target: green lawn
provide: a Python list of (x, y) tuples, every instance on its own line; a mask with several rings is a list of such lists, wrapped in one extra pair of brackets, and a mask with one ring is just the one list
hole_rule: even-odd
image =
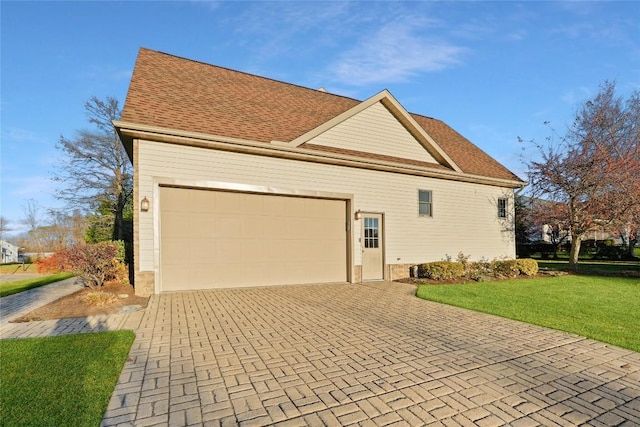
[(37, 274), (37, 267), (35, 263), (25, 263), (24, 265), (21, 263), (13, 263), (9, 264), (4, 264), (0, 265), (0, 274), (13, 274), (26, 273)]
[(72, 277), (73, 277), (73, 273), (59, 273), (51, 275), (38, 277), (37, 278), (27, 279), (12, 282), (0, 283), (0, 297), (4, 297), (10, 295), (18, 293), (34, 288), (42, 286), (59, 281)]
[(568, 276), (450, 285), (419, 285), (416, 295), (421, 298), (474, 310), (565, 331), (640, 352), (640, 279), (634, 278), (582, 276)]
[(112, 332), (68, 335), (44, 338), (18, 339), (0, 339), (0, 426), (99, 426), (135, 336), (131, 331)]
[[(586, 274), (623, 274), (627, 272), (640, 272), (640, 262), (636, 261), (607, 261), (585, 260), (580, 260), (578, 264), (578, 272)], [(567, 271), (569, 263), (566, 259), (561, 259), (559, 260), (537, 260), (539, 267), (546, 269)]]

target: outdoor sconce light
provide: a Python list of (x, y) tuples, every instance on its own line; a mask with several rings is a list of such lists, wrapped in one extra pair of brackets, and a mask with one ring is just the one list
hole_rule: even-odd
[(149, 200), (144, 196), (140, 203), (140, 209), (142, 212), (146, 212), (149, 210), (150, 204)]
[(355, 212), (355, 220), (360, 220), (362, 218), (362, 214), (361, 210), (359, 210)]

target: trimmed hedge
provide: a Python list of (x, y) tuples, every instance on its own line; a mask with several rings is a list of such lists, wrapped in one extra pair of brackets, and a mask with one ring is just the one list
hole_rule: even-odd
[(466, 278), (476, 281), (485, 281), (491, 279), (497, 279), (514, 278), (521, 275), (528, 276), (533, 276), (537, 274), (538, 270), (538, 262), (532, 259), (515, 259), (513, 260), (495, 260), (491, 262), (486, 261), (472, 262), (439, 261), (426, 263), (418, 265), (417, 272), (418, 278), (426, 278), (434, 280), (448, 280), (458, 278)]
[(462, 276), (464, 272), (463, 264), (459, 262), (440, 261), (436, 262), (430, 262), (419, 265), (418, 270), (418, 277), (423, 277), (435, 280), (446, 280)]
[(519, 270), (520, 274), (528, 276), (533, 276), (537, 274), (539, 270), (538, 264), (536, 260), (532, 259), (524, 258), (526, 259), (517, 259), (516, 264)]

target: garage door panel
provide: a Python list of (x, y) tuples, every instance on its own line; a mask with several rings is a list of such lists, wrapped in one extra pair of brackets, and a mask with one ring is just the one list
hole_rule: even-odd
[(266, 239), (288, 239), (289, 233), (288, 219), (284, 217), (281, 217), (273, 215), (263, 217), (263, 234)]
[(190, 215), (185, 214), (185, 221), (187, 221), (188, 231), (188, 235), (193, 238), (197, 238), (204, 237), (211, 238), (216, 236), (216, 225), (217, 219), (209, 213), (205, 212), (195, 212)]
[(228, 239), (229, 238), (241, 238), (243, 235), (243, 217), (226, 213), (224, 214), (219, 214), (214, 216), (214, 237)]
[(197, 289), (205, 289), (210, 287), (212, 282), (215, 283), (216, 281), (216, 272), (214, 271), (212, 272), (210, 265), (206, 264), (196, 264), (191, 266), (189, 270), (189, 282), (186, 284), (180, 284), (184, 286), (188, 286), (188, 289), (196, 290)]
[(315, 218), (328, 218), (344, 220), (345, 216), (344, 205), (329, 203), (325, 200), (319, 199), (305, 199), (305, 216)]
[(188, 206), (190, 212), (199, 212), (208, 214), (217, 212), (217, 198), (200, 191), (189, 191)]
[(287, 227), (286, 231), (288, 236), (292, 236), (297, 237), (306, 235), (310, 230), (310, 226), (313, 220), (312, 219), (296, 217), (291, 217), (287, 222)]
[(218, 247), (220, 251), (218, 257), (214, 262), (217, 263), (231, 263), (236, 262), (240, 259), (248, 259), (245, 253), (243, 241), (239, 239), (225, 239), (223, 245)]
[(173, 264), (187, 264), (190, 259), (189, 247), (184, 245), (184, 239), (180, 238), (165, 238), (163, 244), (163, 248), (162, 259), (163, 263), (172, 265)]
[(242, 234), (249, 238), (260, 239), (265, 236), (265, 222), (264, 218), (260, 215), (254, 214), (244, 215), (242, 218)]
[(285, 216), (287, 210), (287, 206), (275, 198), (271, 197), (263, 196), (258, 196), (263, 198), (263, 202), (262, 211), (264, 215), (271, 216)]
[(263, 241), (259, 239), (248, 239), (242, 241), (242, 246), (243, 254), (246, 259), (250, 259), (256, 262), (261, 263), (268, 262), (265, 252)]
[(215, 212), (220, 213), (232, 213), (243, 212), (242, 200), (237, 193), (215, 192), (209, 196), (215, 199)]
[(162, 195), (162, 200), (163, 206), (170, 206), (171, 210), (189, 212), (190, 210), (190, 204), (189, 202), (190, 194), (181, 189), (175, 188), (163, 188)]
[(337, 282), (347, 280), (347, 268), (346, 201), (341, 201), (270, 195), (263, 195), (160, 187), (161, 290), (196, 289), (306, 283)]
[(270, 239), (265, 239), (263, 243), (265, 250), (265, 261), (269, 262), (273, 262), (277, 263), (286, 260), (286, 256), (288, 252), (286, 247), (286, 243), (284, 243), (284, 239), (280, 240)]
[(334, 219), (321, 219), (317, 221), (321, 222), (321, 228), (325, 236), (331, 238), (337, 238), (341, 239), (345, 233), (346, 229), (346, 224), (344, 219), (338, 221)]
[(189, 277), (189, 266), (185, 264), (181, 265), (168, 265), (164, 264), (162, 270), (162, 286), (165, 291), (188, 289), (189, 281), (184, 279)]
[(174, 210), (167, 214), (162, 216), (162, 224), (163, 236), (170, 238), (175, 238), (173, 237), (181, 238), (185, 237), (185, 229), (184, 225), (188, 223), (190, 217), (188, 213)]
[(238, 198), (238, 204), (237, 206), (239, 210), (233, 212), (241, 212), (245, 214), (250, 214), (262, 212), (264, 208), (264, 197), (260, 195), (236, 193), (232, 193)]
[(208, 263), (211, 257), (211, 254), (215, 253), (216, 249), (216, 244), (215, 240), (203, 238), (189, 240), (187, 248), (182, 248), (183, 251), (188, 253), (189, 257), (187, 261), (188, 262), (193, 264)]
[(307, 250), (309, 245), (307, 240), (294, 240), (292, 239), (282, 244), (285, 253), (282, 259), (287, 261), (293, 263), (301, 262), (309, 260), (309, 256)]

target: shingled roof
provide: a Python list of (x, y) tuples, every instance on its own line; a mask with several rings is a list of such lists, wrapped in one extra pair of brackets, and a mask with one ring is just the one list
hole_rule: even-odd
[[(245, 140), (268, 144), (272, 141), (291, 141), (358, 105), (361, 101), (212, 65), (142, 48), (138, 56), (121, 118), (121, 122)], [(466, 174), (511, 181), (522, 182), (519, 178), (487, 154), (442, 121), (411, 113), (413, 118), (461, 170)], [(303, 144), (301, 148), (322, 151), (325, 147)], [(371, 157), (369, 153), (349, 152), (350, 156)], [(431, 164), (436, 170), (442, 167)], [(415, 166), (416, 162), (406, 162)]]

